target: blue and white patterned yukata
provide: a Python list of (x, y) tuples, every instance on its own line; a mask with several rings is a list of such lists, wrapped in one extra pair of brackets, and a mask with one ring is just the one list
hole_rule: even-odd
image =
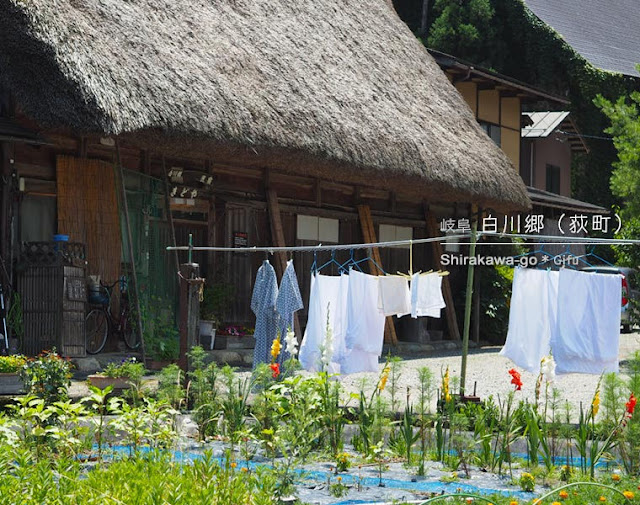
[(282, 278), (276, 302), (276, 311), (279, 315), (277, 326), (280, 331), (281, 339), (283, 346), (277, 361), (282, 365), (290, 356), (286, 349), (285, 340), (286, 333), (290, 330), (294, 331), (294, 313), (303, 308), (303, 302), (299, 287), (297, 276), (293, 265), (293, 261), (289, 260)]
[(271, 358), (270, 352), (273, 341), (276, 337), (278, 316), (276, 312), (276, 300), (278, 296), (278, 289), (276, 273), (272, 265), (266, 259), (257, 273), (251, 301), (251, 308), (256, 317), (256, 323), (254, 335), (255, 339), (255, 343), (253, 365), (253, 369), (260, 363), (271, 363)]

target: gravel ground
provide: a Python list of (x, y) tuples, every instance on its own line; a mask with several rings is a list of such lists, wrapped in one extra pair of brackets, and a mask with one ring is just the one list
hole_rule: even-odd
[[(510, 360), (499, 355), (500, 347), (482, 347), (470, 350), (467, 365), (467, 394), (472, 394), (475, 388), (477, 396), (483, 399), (491, 395), (503, 398), (514, 388), (510, 383), (511, 378), (507, 371), (515, 366)], [(437, 387), (439, 387), (441, 374), (449, 365), (452, 382), (460, 375), (461, 363), (460, 350), (433, 352), (427, 358), (405, 357), (401, 367), (401, 374), (398, 383), (398, 394), (401, 410), (406, 396), (406, 388), (409, 387), (412, 401), (417, 400), (418, 390), (418, 370), (426, 366), (431, 370)], [(597, 375), (575, 374), (567, 374), (557, 378), (555, 385), (563, 400), (568, 400), (572, 407), (574, 420), (576, 420), (580, 402), (586, 405), (590, 404), (599, 378)], [(345, 390), (344, 400), (353, 407), (356, 403), (354, 399), (348, 400), (350, 393), (358, 393), (365, 382), (365, 391), (372, 391), (378, 379), (378, 374), (370, 373), (359, 373), (346, 376), (341, 379)], [(620, 359), (622, 363), (636, 351), (640, 350), (640, 333), (621, 334), (620, 343)], [(523, 383), (522, 391), (517, 393), (516, 398), (534, 401), (536, 376), (520, 369)], [(76, 397), (87, 395), (88, 389), (84, 381), (74, 380), (70, 389), (71, 396)], [(148, 384), (152, 389), (156, 382), (153, 377), (147, 377)], [(389, 382), (383, 395), (389, 397)], [(249, 371), (240, 371), (238, 375), (248, 375)], [(381, 371), (385, 363), (381, 363), (379, 367)]]
[[(491, 395), (503, 398), (515, 388), (510, 383), (511, 377), (507, 371), (515, 366), (510, 360), (499, 355), (500, 347), (484, 347), (470, 350), (467, 363), (467, 394), (472, 394), (476, 385), (476, 395), (483, 399)], [(432, 371), (439, 387), (441, 375), (449, 365), (451, 376), (459, 377), (461, 368), (461, 359), (460, 350), (441, 352), (426, 358), (405, 358), (401, 371), (399, 386), (401, 404), (403, 407), (407, 387), (409, 387), (411, 396), (416, 399), (418, 392), (418, 370), (426, 366)], [(557, 377), (555, 386), (560, 392), (561, 399), (569, 401), (573, 408), (575, 420), (581, 402), (585, 405), (590, 405), (599, 377), (598, 375), (576, 374), (567, 374)], [(620, 343), (620, 359), (622, 364), (636, 351), (640, 350), (640, 333), (621, 334)], [(516, 398), (534, 401), (537, 376), (520, 369), (523, 385), (522, 390), (516, 394)], [(371, 389), (378, 378), (371, 373), (361, 373), (347, 376), (342, 380), (347, 391), (358, 392), (363, 378), (369, 376)], [(382, 363), (380, 369), (384, 368)]]

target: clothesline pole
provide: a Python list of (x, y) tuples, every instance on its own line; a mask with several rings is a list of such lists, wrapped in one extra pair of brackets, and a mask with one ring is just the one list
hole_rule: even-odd
[[(474, 271), (475, 269), (473, 261), (468, 266), (466, 287), (464, 320), (462, 346), (461, 374), (460, 381), (460, 395), (462, 399), (465, 394), (465, 388), (468, 350), (469, 346), (469, 339), (472, 301), (474, 278)], [(478, 220), (477, 207), (472, 204), (472, 216), (471, 231), (469, 257), (475, 257), (476, 251), (477, 234)]]

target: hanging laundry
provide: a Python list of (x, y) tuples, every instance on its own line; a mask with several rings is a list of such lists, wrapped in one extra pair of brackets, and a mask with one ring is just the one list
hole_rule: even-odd
[(392, 275), (379, 277), (378, 283), (379, 287), (378, 307), (382, 314), (386, 316), (396, 316), (401, 317), (411, 313), (411, 294), (409, 288), (408, 279), (400, 276)]
[(272, 265), (266, 259), (257, 273), (251, 301), (251, 308), (256, 317), (256, 324), (254, 333), (255, 343), (253, 365), (254, 369), (260, 363), (271, 363), (270, 349), (277, 332), (277, 321), (278, 317), (275, 308), (278, 292), (277, 279), (275, 271)]
[(600, 374), (604, 372), (618, 372), (619, 368), (618, 362), (622, 288), (621, 277), (617, 275), (603, 274), (562, 269), (559, 274), (556, 324), (551, 336), (551, 347), (557, 366), (556, 373), (579, 373)]
[(442, 277), (437, 273), (422, 274), (416, 273), (411, 278), (411, 316), (414, 318), (426, 316), (436, 318), (440, 318), (442, 308), (446, 307), (442, 292)]
[(347, 318), (348, 322), (345, 339), (347, 352), (341, 361), (341, 372), (346, 374), (365, 371), (378, 372), (378, 358), (382, 352), (384, 335), (385, 317), (378, 309), (378, 277), (351, 270), (349, 274), (349, 285), (347, 301)]
[(311, 276), (308, 319), (298, 358), (303, 368), (309, 371), (317, 371), (322, 370), (322, 351), (327, 339), (327, 325), (330, 329), (332, 350), (327, 371), (331, 373), (341, 373), (339, 362), (345, 354), (345, 334), (347, 323), (347, 299), (349, 283), (348, 275), (334, 276), (328, 276), (316, 274)]
[[(289, 260), (281, 280), (280, 287), (278, 292), (275, 306), (278, 317), (278, 321), (277, 326), (280, 333), (282, 343), (284, 343), (286, 334), (289, 330), (294, 331), (294, 313), (303, 308), (303, 303), (299, 288), (297, 277), (292, 260)], [(278, 357), (277, 362), (281, 365), (290, 358), (290, 354), (284, 345)]]
[(555, 271), (540, 270), (517, 267), (514, 272), (510, 308), (507, 340), (499, 354), (512, 360), (517, 366), (535, 374), (539, 373), (541, 359), (549, 354), (552, 329), (556, 323), (559, 272)]

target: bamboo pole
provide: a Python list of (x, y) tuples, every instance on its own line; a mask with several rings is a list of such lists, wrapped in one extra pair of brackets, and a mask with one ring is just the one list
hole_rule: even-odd
[[(177, 246), (176, 239), (175, 228), (170, 204), (169, 185), (168, 174), (167, 174), (165, 157), (166, 156), (162, 155), (162, 167), (164, 183), (165, 193), (165, 203), (167, 211), (168, 221), (170, 226), (172, 243), (173, 247)], [(175, 250), (174, 253), (175, 258), (176, 270), (178, 273), (180, 270), (180, 266), (178, 254), (178, 250)], [(191, 263), (191, 260), (188, 262)]]
[[(460, 385), (460, 396), (464, 398), (465, 392), (465, 388), (469, 342), (472, 302), (474, 278), (474, 261), (470, 261), (468, 266), (466, 287), (465, 306), (462, 346), (462, 355)], [(478, 224), (477, 205), (472, 205), (471, 209), (472, 219), (469, 258), (475, 257), (476, 252), (477, 232)]]
[(123, 168), (121, 162), (119, 143), (117, 138), (115, 142), (116, 152), (116, 157), (118, 168), (117, 175), (120, 179), (124, 210), (125, 218), (125, 225), (127, 234), (129, 254), (131, 262), (132, 277), (134, 286), (137, 322), (140, 340), (140, 345), (143, 363), (145, 362), (146, 356), (140, 303), (139, 288), (135, 264), (132, 236), (129, 215), (129, 211), (126, 193), (126, 188), (124, 178)]

